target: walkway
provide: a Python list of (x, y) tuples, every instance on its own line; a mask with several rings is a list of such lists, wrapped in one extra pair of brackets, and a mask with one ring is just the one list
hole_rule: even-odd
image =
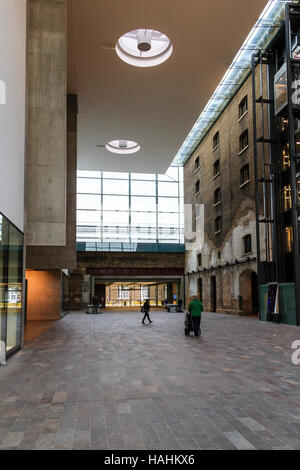
[(261, 323), (254, 318), (236, 317), (209, 313), (205, 314), (202, 328), (203, 336), (199, 341), (183, 335), (183, 314), (152, 312), (154, 323), (150, 326), (141, 326), (141, 313), (118, 312), (99, 315), (73, 314), (56, 323), (41, 336), (30, 343), (4, 366), (0, 366), (0, 449), (15, 449), (261, 449), (300, 449), (300, 367), (291, 364), (292, 342), (300, 338), (300, 328)]

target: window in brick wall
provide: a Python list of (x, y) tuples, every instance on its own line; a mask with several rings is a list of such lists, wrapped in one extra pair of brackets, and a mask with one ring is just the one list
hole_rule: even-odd
[(220, 171), (220, 161), (219, 159), (217, 160), (216, 161), (213, 166), (213, 169), (214, 177), (218, 175), (219, 175)]
[(241, 152), (247, 148), (249, 143), (248, 134), (248, 130), (245, 130), (241, 135), (239, 141), (239, 151)]
[(250, 234), (249, 234), (243, 237), (243, 250), (244, 254), (251, 253), (252, 251), (252, 238)]
[(198, 296), (201, 302), (203, 301), (203, 291), (202, 278), (199, 278), (197, 281), (197, 286)]
[(202, 266), (202, 255), (200, 252), (197, 256), (197, 266), (200, 267)]
[(250, 178), (249, 175), (249, 164), (247, 164), (241, 169), (240, 174), (240, 184), (242, 185), (248, 182)]
[(213, 149), (216, 149), (220, 144), (220, 139), (219, 132), (217, 132), (213, 138)]
[(249, 97), (245, 96), (239, 105), (239, 118), (242, 118), (247, 111), (248, 109), (248, 98)]
[(221, 202), (221, 188), (217, 188), (214, 193), (214, 204), (216, 205)]
[(219, 216), (215, 219), (215, 233), (220, 232), (222, 229), (222, 218), (223, 217)]
[(195, 171), (199, 169), (200, 165), (200, 157), (198, 156), (195, 160)]
[(200, 190), (200, 180), (196, 180), (198, 181), (195, 183), (195, 194), (196, 196), (199, 192)]

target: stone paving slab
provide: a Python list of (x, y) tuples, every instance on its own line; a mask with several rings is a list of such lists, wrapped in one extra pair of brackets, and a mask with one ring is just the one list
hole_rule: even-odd
[(291, 364), (292, 342), (300, 339), (300, 328), (260, 322), (256, 319), (209, 313), (204, 313), (202, 323), (202, 338), (184, 337), (184, 314), (161, 312), (150, 312), (154, 323), (150, 326), (141, 326), (141, 313), (119, 311), (93, 315), (74, 313), (67, 316), (31, 342), (5, 365), (0, 367), (0, 449), (234, 449), (300, 449), (300, 366)]

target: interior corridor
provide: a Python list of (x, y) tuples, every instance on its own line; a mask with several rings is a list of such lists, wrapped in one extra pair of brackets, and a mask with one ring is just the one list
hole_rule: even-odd
[[(140, 313), (118, 312), (98, 315), (72, 314), (67, 316), (29, 344), (5, 366), (0, 366), (0, 449), (262, 449), (300, 448), (300, 407), (299, 398), (300, 368), (291, 364), (291, 344), (297, 337), (297, 331), (293, 327), (263, 323), (258, 325), (257, 319), (204, 313), (202, 327), (203, 337), (199, 340), (185, 338), (183, 330), (184, 315), (161, 312), (152, 312), (153, 325), (142, 327)], [(259, 325), (261, 335), (255, 334)]]

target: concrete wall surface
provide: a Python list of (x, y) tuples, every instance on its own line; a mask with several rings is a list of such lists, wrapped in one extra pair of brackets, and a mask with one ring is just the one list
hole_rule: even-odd
[(67, 102), (66, 16), (66, 1), (40, 0), (29, 0), (28, 27), (29, 31), (28, 50), (28, 124), (27, 147), (26, 188), (27, 224), (26, 222), (27, 246), (66, 246), (66, 202), (67, 156), (66, 145), (67, 133), (66, 124)]

